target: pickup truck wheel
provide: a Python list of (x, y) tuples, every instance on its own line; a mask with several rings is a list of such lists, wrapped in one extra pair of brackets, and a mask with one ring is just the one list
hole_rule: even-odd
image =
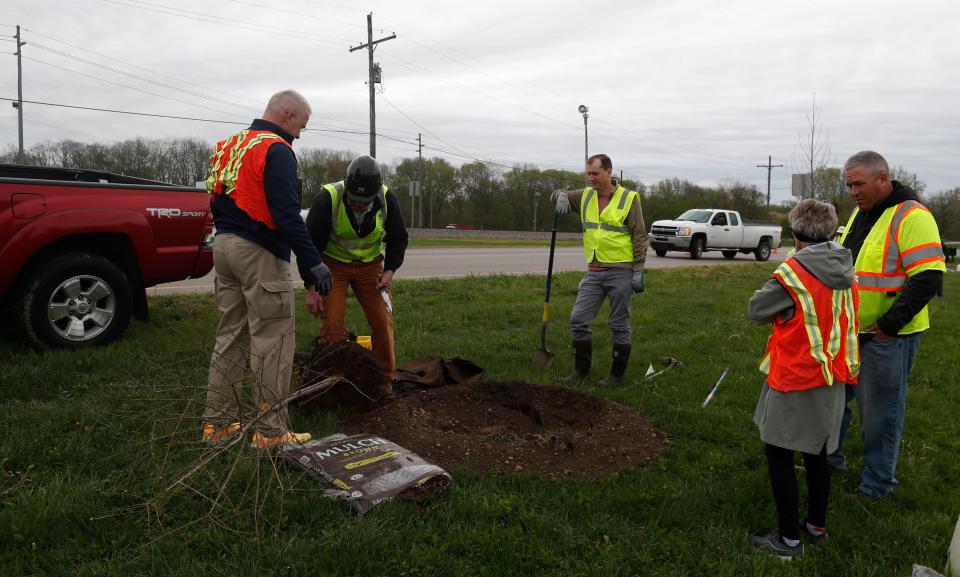
[(132, 290), (124, 272), (110, 260), (95, 254), (79, 252), (62, 255), (33, 269), (27, 279), (18, 305), (21, 328), (33, 346), (39, 349), (58, 348), (77, 348), (104, 344), (113, 340), (120, 335), (129, 323), (133, 305)]
[(736, 257), (738, 251), (734, 250), (724, 250), (723, 252), (722, 250), (722, 255), (727, 259), (732, 259)]
[(690, 257), (695, 260), (701, 258), (703, 251), (705, 242), (703, 237), (696, 237), (692, 239), (690, 247)]
[(771, 252), (771, 248), (770, 241), (766, 239), (762, 239), (755, 251), (755, 256), (758, 261), (766, 261), (769, 259)]
[(656, 256), (660, 257), (664, 257), (667, 253), (668, 251), (665, 249), (655, 249), (655, 252)]

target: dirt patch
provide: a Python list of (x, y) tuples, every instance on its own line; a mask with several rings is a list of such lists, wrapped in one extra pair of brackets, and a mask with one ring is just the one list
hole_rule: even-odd
[(313, 345), (309, 359), (299, 365), (301, 388), (306, 388), (319, 382), (332, 375), (340, 375), (344, 379), (321, 393), (296, 400), (296, 404), (303, 412), (311, 412), (319, 410), (360, 409), (370, 409), (382, 397), (386, 390), (383, 383), (383, 375), (378, 366), (376, 358), (371, 351), (351, 341), (328, 343), (318, 340)]
[(652, 465), (668, 443), (667, 434), (658, 429), (640, 411), (579, 391), (518, 381), (477, 381), (462, 384), (412, 390), (367, 410), (350, 410), (343, 414), (343, 429), (346, 434), (366, 433), (380, 435), (451, 471), (461, 468), (482, 472), (533, 474), (544, 473), (551, 477), (575, 474), (594, 477), (625, 469)]
[[(389, 440), (450, 471), (461, 467), (482, 473), (545, 474), (552, 477), (574, 474), (595, 477), (625, 469), (653, 465), (669, 439), (639, 411), (581, 391), (520, 381), (479, 381), (481, 368), (461, 359), (442, 361), (431, 356), (413, 360), (398, 371), (397, 396), (384, 400), (383, 378), (372, 352), (350, 341), (327, 343), (316, 341), (309, 360), (301, 365), (301, 383), (304, 388), (335, 374), (344, 379), (322, 393), (296, 401), (302, 411), (340, 410), (344, 434), (375, 434)], [(455, 384), (451, 375), (474, 380)]]

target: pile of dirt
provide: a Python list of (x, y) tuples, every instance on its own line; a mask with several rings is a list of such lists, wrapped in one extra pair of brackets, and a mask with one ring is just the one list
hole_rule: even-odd
[(519, 381), (476, 381), (460, 384), (411, 390), (369, 409), (356, 406), (342, 414), (343, 428), (347, 434), (367, 433), (382, 436), (451, 471), (464, 468), (479, 472), (500, 472), (518, 474), (546, 474), (552, 477), (574, 474), (595, 477), (620, 470), (653, 465), (668, 441), (666, 433), (655, 427), (640, 411), (580, 391)]
[(334, 375), (338, 375), (343, 378), (330, 388), (316, 394), (298, 399), (294, 402), (303, 412), (312, 412), (320, 410), (359, 409), (369, 409), (376, 404), (384, 393), (383, 382), (383, 375), (372, 352), (352, 341), (343, 341), (330, 343), (317, 339), (312, 348), (309, 359), (300, 365), (300, 374), (301, 388), (306, 388)]

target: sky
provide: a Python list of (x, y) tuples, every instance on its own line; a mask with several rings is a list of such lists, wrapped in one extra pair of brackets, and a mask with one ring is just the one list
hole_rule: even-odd
[(295, 146), (369, 153), (369, 110), (366, 50), (349, 51), (367, 41), (366, 18), (372, 12), (374, 40), (396, 34), (397, 38), (377, 44), (374, 57), (383, 71), (376, 98), (377, 158), (385, 163), (417, 155), (416, 136), (422, 134), (425, 157), (442, 157), (457, 165), (479, 159), (499, 168), (521, 165), (582, 171), (584, 152), (584, 120), (577, 106), (588, 105), (587, 133), (589, 153), (608, 153), (618, 174), (650, 184), (671, 177), (709, 186), (741, 180), (766, 191), (768, 155), (773, 159), (772, 202), (790, 198), (790, 173), (803, 171), (803, 139), (809, 138), (811, 112), (816, 110), (823, 141), (829, 143), (829, 165), (839, 166), (857, 150), (874, 149), (924, 182), (931, 193), (960, 185), (960, 35), (960, 3), (948, 1), (864, 1), (656, 0), (568, 2), (486, 0), (472, 3), (426, 0), (331, 2), (304, 0), (3, 0), (0, 21), (0, 142), (0, 146), (17, 143), (17, 115), (9, 100), (17, 98), (16, 24), (21, 26), (24, 101), (221, 121), (182, 120), (25, 103), (24, 146), (63, 139), (107, 143), (136, 138), (198, 137), (213, 143), (258, 117), (271, 94), (286, 87), (300, 91), (313, 106), (310, 127)]

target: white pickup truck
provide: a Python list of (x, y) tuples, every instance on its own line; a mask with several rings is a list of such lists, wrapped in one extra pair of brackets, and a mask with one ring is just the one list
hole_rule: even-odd
[(657, 256), (665, 256), (668, 251), (688, 252), (692, 259), (699, 259), (704, 251), (720, 250), (725, 258), (732, 259), (739, 253), (748, 254), (753, 253), (758, 261), (768, 261), (772, 249), (780, 246), (782, 227), (775, 224), (745, 223), (737, 211), (717, 209), (690, 209), (673, 220), (660, 220), (652, 223), (649, 240)]

